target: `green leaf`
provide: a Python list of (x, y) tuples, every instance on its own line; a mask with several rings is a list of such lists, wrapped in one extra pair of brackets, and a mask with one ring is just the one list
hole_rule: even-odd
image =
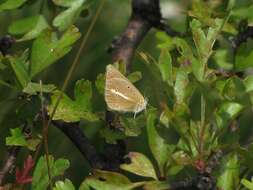
[(145, 182), (144, 186), (143, 184), (143, 189), (146, 190), (166, 190), (170, 189), (170, 185), (169, 182), (161, 181), (147, 181), (149, 182)]
[(162, 50), (160, 55), (158, 63), (158, 67), (161, 73), (163, 81), (169, 82), (167, 83), (171, 85), (172, 85), (173, 81), (172, 74), (172, 59), (170, 53), (165, 49), (163, 50)]
[(113, 172), (104, 171), (100, 170), (95, 170), (93, 173), (93, 175), (88, 177), (85, 179), (85, 183), (91, 187), (97, 190), (111, 190), (115, 189), (122, 190), (130, 190), (142, 185), (144, 183), (133, 183), (126, 177), (121, 174)]
[[(38, 190), (47, 189), (48, 185), (49, 185), (49, 181), (47, 165), (46, 157), (45, 156), (41, 156), (36, 165), (35, 169), (33, 173), (32, 188), (34, 190)], [(49, 166), (52, 178), (62, 175), (63, 175), (64, 171), (68, 168), (70, 164), (68, 160), (64, 159), (60, 159), (54, 160), (53, 156), (48, 155), (50, 156), (48, 157), (49, 161)]]
[(44, 93), (52, 93), (55, 89), (56, 91), (56, 86), (52, 84), (48, 84), (48, 85), (37, 83), (29, 82), (25, 88), (24, 87), (23, 92), (31, 95), (36, 95), (36, 94), (41, 92)]
[(192, 1), (192, 10), (190, 11), (190, 15), (196, 17), (200, 20), (206, 24), (210, 22), (209, 20), (211, 19), (212, 8), (210, 7), (208, 7), (207, 3), (203, 2), (205, 1), (199, 0), (196, 0)]
[(248, 19), (249, 22), (252, 22), (253, 20), (253, 15), (251, 14), (253, 10), (253, 5), (251, 4), (250, 6), (246, 6), (238, 8), (235, 7), (232, 11), (231, 16), (239, 19), (242, 20)]
[(14, 22), (9, 26), (8, 31), (10, 34), (15, 35), (23, 35), (23, 37), (19, 39), (18, 40), (18, 41), (22, 41), (29, 40), (36, 38), (43, 30), (49, 27), (49, 26), (46, 20), (43, 15), (35, 15), (37, 16), (33, 16), (21, 19)]
[(11, 136), (6, 138), (6, 145), (11, 146), (27, 146), (28, 144), (20, 128), (13, 128), (15, 129), (10, 129), (11, 135)]
[(189, 155), (187, 155), (184, 151), (180, 150), (181, 151), (178, 151), (174, 153), (173, 154), (172, 156), (173, 160), (178, 164), (176, 165), (183, 166), (189, 165), (193, 162), (192, 161)]
[(100, 129), (100, 131), (99, 131), (101, 136), (104, 138), (107, 143), (112, 144), (116, 144), (117, 142), (117, 140), (121, 140), (125, 138), (126, 137), (124, 133), (120, 130), (111, 129), (107, 126), (103, 127), (105, 128)]
[[(213, 14), (218, 12), (209, 4), (213, 4), (211, 2), (207, 2), (200, 0), (194, 0), (192, 4), (192, 11), (189, 11), (189, 15), (195, 18), (196, 18), (204, 24), (202, 25), (206, 25), (210, 27), (215, 27), (215, 25), (216, 19), (212, 18)], [(237, 32), (236, 27), (229, 23), (224, 23), (224, 26), (222, 27), (222, 31), (230, 33), (235, 35)], [(228, 3), (227, 12), (230, 11), (231, 6), (230, 2)]]
[(193, 73), (198, 80), (199, 81), (203, 81), (204, 77), (205, 69), (205, 65), (201, 63), (198, 59), (194, 58), (193, 57), (191, 61), (192, 63), (192, 69)]
[(137, 71), (130, 73), (127, 77), (129, 80), (130, 81), (133, 83), (137, 82), (137, 81), (141, 80), (142, 76), (142, 73), (138, 71)]
[(41, 141), (41, 139), (37, 138), (30, 138), (32, 139), (28, 139), (27, 142), (27, 148), (32, 151), (33, 151), (37, 150), (37, 147)]
[(156, 33), (156, 37), (158, 40), (157, 47), (161, 49), (167, 49), (165, 48), (172, 49), (173, 45), (173, 38), (172, 38), (169, 36), (164, 32), (159, 31), (157, 32)]
[(123, 164), (119, 167), (122, 169), (135, 174), (138, 175), (146, 177), (150, 177), (156, 179), (157, 179), (157, 177), (153, 166), (149, 159), (144, 155), (140, 153), (136, 152), (131, 152), (128, 154), (128, 158), (130, 158), (131, 162), (130, 164)]
[(237, 55), (236, 53), (235, 64), (235, 70), (238, 71), (243, 71), (249, 68), (252, 68), (253, 66), (253, 61), (252, 63), (253, 57), (253, 50), (247, 51), (246, 48), (247, 48), (246, 44), (242, 44), (238, 51)]
[(163, 111), (160, 115), (160, 118), (159, 119), (161, 124), (162, 124), (168, 128), (169, 128), (171, 119), (172, 119), (172, 115), (173, 115), (169, 109), (167, 108), (164, 110)]
[(149, 111), (148, 109), (147, 124), (147, 129), (149, 146), (153, 155), (155, 158), (159, 166), (159, 169), (162, 175), (164, 174), (164, 169), (165, 165), (168, 160), (171, 151), (170, 147), (163, 138), (159, 135), (157, 130), (156, 127), (157, 113), (155, 109), (150, 109)]
[(125, 135), (128, 136), (137, 136), (141, 134), (141, 130), (145, 125), (145, 119), (143, 114), (140, 114), (140, 115), (134, 118), (133, 116), (128, 117), (124, 116), (125, 117), (120, 117), (120, 122), (124, 128)]
[(176, 47), (178, 52), (185, 58), (183, 59), (190, 59), (190, 61), (193, 57), (192, 49), (191, 47), (184, 39), (176, 37), (176, 38), (173, 39), (173, 45), (174, 43)]
[(252, 161), (253, 157), (253, 146), (251, 143), (247, 148), (239, 147), (238, 148), (238, 153), (241, 155), (239, 155), (241, 158), (240, 163), (241, 163), (248, 168), (249, 168), (250, 172), (251, 171), (253, 170), (253, 165)]
[[(53, 119), (56, 120), (62, 120), (66, 122), (76, 122), (81, 120), (82, 119), (93, 122), (98, 120), (98, 117), (89, 110), (84, 109), (78, 102), (74, 101), (67, 96), (68, 95), (63, 94), (59, 104), (54, 115)], [(59, 91), (55, 91), (51, 97), (52, 101), (48, 108), (48, 112), (51, 113), (57, 101), (57, 100), (61, 94), (61, 92)]]
[(220, 176), (219, 175), (217, 185), (220, 189), (229, 190), (233, 190), (237, 188), (239, 183), (239, 163), (238, 156), (235, 154), (229, 154), (231, 155), (227, 156), (223, 163), (222, 165), (221, 163), (222, 169)]
[(207, 40), (207, 38), (202, 28), (201, 22), (195, 19), (194, 18), (190, 24), (192, 31), (192, 33), (195, 45), (197, 49), (198, 55), (203, 65), (204, 64), (205, 64), (212, 52), (210, 45)]
[(237, 101), (243, 104), (248, 105), (250, 101), (246, 96), (246, 89), (242, 80), (238, 77), (230, 77), (226, 82), (222, 92), (224, 97), (228, 100), (231, 101)]
[(216, 121), (217, 125), (219, 128), (223, 128), (227, 126), (229, 123), (231, 121), (238, 116), (239, 113), (243, 110), (243, 106), (241, 104), (234, 102), (224, 102), (220, 107), (215, 115), (216, 115)]
[(179, 105), (180, 104), (184, 102), (187, 97), (188, 99), (187, 87), (189, 83), (187, 71), (186, 72), (184, 68), (179, 68), (178, 72), (177, 70), (175, 85), (174, 86), (174, 91), (176, 99), (176, 101)]
[(91, 106), (92, 90), (91, 82), (87, 80), (81, 79), (82, 80), (78, 80), (75, 85), (75, 89), (74, 94), (75, 92), (75, 100), (76, 104), (80, 105), (81, 106), (83, 110), (91, 110)]
[(201, 81), (203, 80), (206, 64), (208, 60), (212, 53), (212, 49), (215, 41), (220, 30), (223, 25), (223, 20), (219, 19), (215, 19), (215, 24), (213, 27), (209, 27), (207, 34), (206, 36), (205, 32), (201, 29), (202, 25), (201, 24), (198, 20), (194, 19), (193, 20), (190, 25), (192, 30), (193, 38), (195, 45), (196, 46), (199, 60), (195, 60), (195, 59), (192, 60), (194, 73), (197, 79)]
[(85, 5), (86, 0), (53, 0), (54, 3), (59, 6), (68, 8), (66, 10), (62, 12), (54, 18), (53, 23), (53, 25), (59, 29), (61, 31), (63, 31), (74, 23), (79, 16), (81, 12), (85, 9), (87, 9), (87, 5)]
[(95, 84), (97, 89), (101, 95), (104, 95), (105, 83), (105, 75), (103, 74), (99, 74), (96, 79)]
[(229, 70), (233, 69), (233, 65), (230, 61), (229, 59), (230, 55), (227, 49), (218, 49), (217, 51), (216, 49), (213, 55), (213, 58), (217, 67), (225, 70)]
[(75, 188), (71, 181), (69, 179), (65, 179), (65, 181), (58, 181), (55, 183), (55, 187), (53, 187), (53, 190), (75, 190)]
[(72, 26), (66, 31), (60, 39), (57, 39), (56, 35), (57, 34), (49, 30), (42, 32), (40, 36), (35, 40), (32, 47), (31, 60), (31, 71), (30, 76), (33, 77), (37, 74), (42, 71), (49, 66), (54, 63), (61, 58), (66, 54), (72, 49), (72, 45), (80, 38), (80, 33), (76, 27)]
[(1, 3), (0, 4), (0, 12), (4, 11), (5, 10), (10, 10), (15, 9), (23, 5), (27, 0), (7, 0)]
[(30, 82), (30, 78), (28, 72), (27, 64), (26, 64), (25, 60), (23, 60), (19, 58), (11, 58), (10, 61), (11, 61), (10, 64), (15, 74), (18, 81), (22, 88), (26, 87), (29, 82)]
[(56, 120), (63, 120), (67, 122), (76, 122), (81, 120), (82, 119), (93, 122), (98, 120), (98, 119), (97, 115), (93, 114), (91, 108), (91, 104), (92, 92), (91, 83), (82, 79), (76, 82), (75, 91), (75, 99), (74, 101), (65, 94), (59, 91), (55, 91), (51, 97), (52, 101), (48, 108), (49, 112), (50, 113), (53, 109), (59, 97), (62, 95), (62, 97), (54, 115), (53, 119)]
[(253, 182), (246, 179), (242, 179), (241, 182), (247, 189), (252, 190), (253, 190)]
[(246, 89), (244, 90), (247, 92), (249, 92), (253, 90), (253, 75), (251, 75), (247, 76), (244, 80), (244, 84)]
[(89, 186), (86, 182), (87, 181), (83, 181), (80, 186), (79, 189), (80, 190), (91, 190)]

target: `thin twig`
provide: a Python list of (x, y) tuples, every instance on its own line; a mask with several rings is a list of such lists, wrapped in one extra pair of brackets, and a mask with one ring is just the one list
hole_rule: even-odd
[(41, 107), (42, 118), (43, 128), (43, 138), (41, 138), (45, 141), (41, 143), (44, 143), (44, 147), (46, 155), (47, 170), (49, 179), (49, 185), (51, 190), (53, 189), (52, 180), (51, 172), (50, 168), (49, 157), (48, 138), (48, 127), (49, 129), (48, 123), (46, 117), (45, 107), (44, 103), (44, 99), (42, 89), (42, 81), (40, 81), (40, 89), (41, 87), (40, 91)]
[(2, 186), (5, 178), (7, 174), (11, 171), (15, 164), (15, 162), (17, 158), (17, 156), (21, 148), (20, 146), (13, 146), (15, 147), (11, 147), (6, 160), (3, 167), (0, 172), (0, 186)]

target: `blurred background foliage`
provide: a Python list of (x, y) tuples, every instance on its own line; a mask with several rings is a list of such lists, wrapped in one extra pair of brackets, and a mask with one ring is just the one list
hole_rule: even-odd
[[(231, 16), (230, 21), (231, 25), (227, 25), (223, 34), (225, 38), (219, 37), (217, 42), (215, 43), (214, 48), (218, 47), (213, 56), (208, 63), (210, 68), (225, 70), (232, 70), (235, 66), (230, 63), (235, 59), (243, 59), (239, 57), (249, 57), (247, 62), (252, 59), (252, 50), (253, 45), (252, 40), (247, 41), (238, 51), (239, 58), (232, 57), (233, 52), (230, 41), (226, 40), (238, 33), (243, 19), (252, 24), (253, 18), (251, 15), (253, 9), (252, 1), (248, 0), (232, 1), (227, 1), (217, 0), (209, 1), (209, 6), (205, 12), (199, 12), (199, 15), (193, 15), (198, 11), (187, 12), (187, 8), (191, 5), (190, 1), (184, 0), (176, 1), (163, 0), (161, 3), (162, 12), (167, 21), (173, 29), (182, 33), (189, 33), (189, 18), (186, 13), (206, 23), (210, 23), (206, 18), (210, 15), (224, 18), (229, 8), (229, 3), (235, 3), (235, 9)], [(98, 75), (105, 72), (106, 65), (112, 63), (110, 55), (107, 51), (113, 39), (123, 31), (130, 16), (131, 4), (130, 0), (108, 0), (105, 5), (85, 48), (66, 92), (70, 97), (74, 97), (74, 90), (75, 82), (82, 78), (92, 81), (92, 87), (93, 91), (92, 104), (95, 111), (102, 111), (105, 107), (104, 97), (99, 93), (95, 87), (95, 81)], [(83, 157), (73, 145), (60, 131), (53, 127), (50, 127), (49, 138), (49, 151), (53, 154), (55, 158), (62, 157), (70, 161), (70, 167), (66, 173), (66, 177), (70, 179), (76, 184), (80, 184), (84, 176), (88, 174), (88, 164), (84, 161)], [(4, 155), (6, 154), (5, 137), (9, 135), (9, 129), (18, 127), (20, 121), (16, 117), (16, 93), (5, 87), (0, 86), (0, 156), (1, 154), (0, 164), (2, 164)], [(0, 36), (5, 36), (8, 32), (8, 26), (18, 19), (39, 13), (45, 16), (49, 21), (53, 16), (50, 12), (53, 7), (50, 3), (46, 3), (42, 0), (31, 1), (20, 8), (12, 11), (8, 11), (0, 12)], [(155, 107), (161, 107), (163, 93), (160, 86), (156, 83), (151, 72), (145, 62), (137, 52), (133, 65), (132, 71), (141, 71), (143, 78), (135, 84), (149, 100), (149, 104)], [(75, 45), (71, 52), (38, 75), (37, 78), (42, 80), (44, 84), (55, 84), (59, 89), (63, 84), (63, 82), (76, 54), (80, 44), (79, 40)], [(153, 29), (145, 38), (138, 50), (139, 53), (144, 52), (156, 60), (159, 59), (161, 46), (166, 45), (164, 34)], [(243, 143), (247, 143), (252, 133), (252, 110), (246, 109), (240, 118), (237, 125), (240, 126), (239, 133), (230, 133), (229, 136), (224, 135), (224, 142), (229, 142), (233, 139), (239, 139)], [(142, 130), (140, 136), (136, 137), (129, 137), (127, 143), (129, 150), (143, 153), (151, 160), (155, 163), (148, 145), (146, 130)], [(102, 149), (104, 141), (98, 132), (104, 123), (100, 122), (90, 123), (92, 122), (82, 122), (83, 129), (85, 133), (97, 147), (98, 149)], [(87, 31), (87, 29), (99, 1), (94, 0), (88, 2), (89, 6), (88, 11), (83, 11), (84, 17), (78, 18), (76, 24), (83, 36)], [(190, 100), (191, 115), (192, 119), (196, 121), (199, 120), (200, 110), (200, 93), (196, 92)], [(161, 128), (160, 134), (170, 140), (170, 144), (178, 139), (178, 135), (174, 129)], [(13, 52), (30, 47), (32, 42), (19, 42), (10, 50)], [(180, 55), (174, 49), (171, 53), (173, 61)], [(184, 39), (190, 44), (194, 44), (191, 34)], [(252, 73), (250, 68), (236, 68), (247, 73)], [(26, 155), (26, 151), (22, 151), (22, 155)], [(23, 160), (21, 156), (19, 160), (22, 164)], [(212, 8), (217, 11), (211, 12)], [(169, 99), (168, 102), (173, 101)]]

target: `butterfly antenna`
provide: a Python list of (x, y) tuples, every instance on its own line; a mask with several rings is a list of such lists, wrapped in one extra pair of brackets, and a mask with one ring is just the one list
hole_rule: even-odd
[(134, 120), (136, 117), (137, 112), (134, 112)]

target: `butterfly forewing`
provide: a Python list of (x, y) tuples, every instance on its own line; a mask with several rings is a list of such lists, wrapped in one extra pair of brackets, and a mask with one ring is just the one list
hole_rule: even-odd
[(106, 79), (105, 94), (105, 98), (107, 105), (111, 110), (127, 112), (136, 112), (136, 110), (140, 103), (145, 102), (144, 98), (135, 86), (123, 75), (115, 68), (111, 65), (107, 65)]

